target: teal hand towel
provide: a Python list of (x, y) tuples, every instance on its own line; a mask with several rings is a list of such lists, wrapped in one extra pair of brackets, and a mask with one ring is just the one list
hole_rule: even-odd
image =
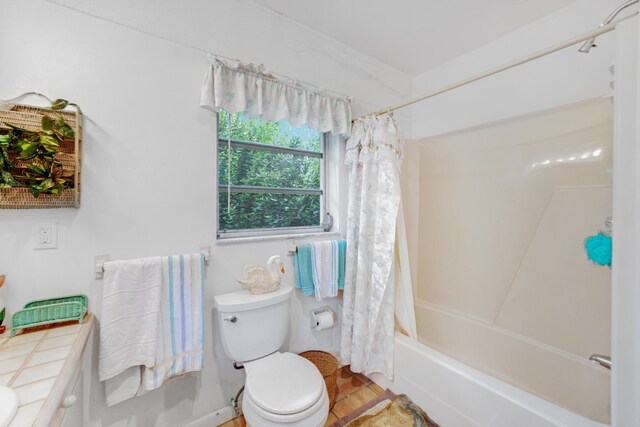
[(344, 290), (344, 277), (345, 269), (346, 247), (346, 240), (338, 240), (338, 249), (339, 255), (338, 259), (339, 265), (339, 269), (338, 290)]
[[(302, 290), (303, 295), (308, 296), (316, 294), (313, 282), (312, 252), (309, 243), (298, 247), (294, 257), (295, 261), (295, 272), (296, 288)], [(338, 247), (339, 255), (338, 259), (339, 265), (338, 290), (344, 290), (344, 281), (346, 250), (347, 245), (345, 240), (338, 240)]]
[(296, 288), (301, 289), (304, 296), (314, 295), (314, 289), (312, 269), (312, 257), (311, 248), (309, 244), (298, 246), (295, 256)]

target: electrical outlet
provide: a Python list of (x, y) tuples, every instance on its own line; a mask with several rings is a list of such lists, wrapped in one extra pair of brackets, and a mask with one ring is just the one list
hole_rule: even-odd
[(37, 228), (36, 243), (35, 250), (43, 249), (53, 249), (57, 248), (57, 223), (44, 223), (42, 224), (38, 224)]
[(40, 239), (39, 244), (42, 245), (47, 245), (51, 244), (51, 234), (52, 230), (51, 227), (47, 226), (41, 226), (39, 231), (40, 233)]

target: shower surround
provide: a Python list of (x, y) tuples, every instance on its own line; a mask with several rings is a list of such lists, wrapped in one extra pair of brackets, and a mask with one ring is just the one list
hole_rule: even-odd
[(612, 105), (610, 97), (593, 100), (450, 134), (406, 143), (406, 162), (403, 174), (403, 199), (409, 232), (418, 334), (424, 344), (483, 372), (592, 420), (608, 424), (610, 420), (610, 376), (608, 371), (588, 362), (591, 353), (610, 354), (611, 302), (611, 273), (608, 268), (596, 266), (587, 261), (583, 246), (586, 237), (605, 227), (604, 222), (611, 214), (612, 196)]

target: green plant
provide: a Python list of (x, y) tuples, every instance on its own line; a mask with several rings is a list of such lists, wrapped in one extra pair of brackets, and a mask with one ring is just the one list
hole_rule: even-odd
[[(305, 189), (321, 189), (321, 163), (319, 158), (234, 147), (229, 151), (225, 143), (218, 147), (218, 162), (219, 184), (224, 187), (230, 174), (232, 185), (264, 187), (279, 187)], [(231, 194), (231, 203), (228, 209), (226, 189), (221, 188), (218, 194), (219, 229), (224, 231), (233, 230), (249, 230), (265, 228), (300, 227), (311, 227), (320, 225), (321, 199), (320, 195), (296, 194), (259, 193), (244, 192)], [(295, 128), (287, 122), (269, 122), (258, 119), (247, 118), (240, 113), (230, 114), (223, 110), (219, 114), (219, 137), (224, 140), (229, 137), (233, 140), (252, 141), (270, 145), (320, 152), (322, 144), (322, 133), (303, 127)]]
[[(4, 122), (9, 129), (8, 133), (0, 135), (0, 188), (21, 187), (27, 187), (36, 199), (40, 194), (61, 194), (63, 190), (73, 186), (73, 181), (69, 179), (71, 175), (67, 175), (60, 161), (55, 158), (59, 151), (60, 144), (66, 138), (74, 138), (74, 131), (64, 120), (61, 114), (54, 117), (44, 114), (41, 123), (41, 129), (37, 131), (30, 131)], [(76, 105), (62, 99), (58, 99), (52, 102), (51, 109), (55, 111), (62, 110), (68, 105)], [(21, 161), (26, 166), (26, 170), (16, 168), (15, 161)], [(20, 175), (18, 171), (23, 171)]]

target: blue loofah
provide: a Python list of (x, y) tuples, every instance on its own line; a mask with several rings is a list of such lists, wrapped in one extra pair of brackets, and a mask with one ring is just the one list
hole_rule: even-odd
[(611, 237), (599, 231), (597, 235), (588, 237), (585, 241), (585, 249), (589, 260), (594, 262), (599, 265), (611, 267), (612, 253), (612, 241)]

